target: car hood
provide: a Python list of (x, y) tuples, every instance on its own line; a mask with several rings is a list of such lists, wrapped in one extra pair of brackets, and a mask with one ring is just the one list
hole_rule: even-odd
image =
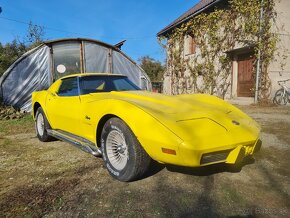
[[(217, 114), (229, 114), (231, 111), (231, 109), (226, 102), (220, 103), (217, 97), (199, 94), (176, 95), (174, 96), (165, 95), (157, 93), (142, 91), (129, 91), (125, 92), (111, 92), (111, 96), (114, 98), (126, 101), (131, 103), (139, 107), (153, 115), (158, 116), (165, 116), (175, 121), (179, 121), (191, 119), (204, 117), (208, 117)], [(208, 97), (212, 98), (211, 101), (205, 101)]]
[[(192, 140), (191, 132), (196, 132), (196, 129), (200, 128), (204, 128), (208, 129), (208, 132), (213, 132), (218, 135), (227, 132), (243, 131), (252, 136), (256, 138), (259, 131), (259, 127), (257, 123), (247, 115), (232, 105), (214, 96), (203, 94), (188, 94), (171, 96), (145, 91), (124, 91), (120, 92), (110, 92), (110, 97), (109, 98), (121, 100), (131, 103), (145, 111), (158, 120), (164, 125), (166, 126), (181, 138), (185, 140)], [(187, 133), (184, 129), (188, 129)]]

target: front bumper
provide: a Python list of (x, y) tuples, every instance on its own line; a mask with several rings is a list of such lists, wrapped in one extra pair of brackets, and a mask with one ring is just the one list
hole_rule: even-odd
[(242, 161), (246, 156), (250, 156), (259, 151), (262, 143), (261, 140), (258, 139), (250, 142), (236, 144), (234, 145), (230, 145), (208, 149), (203, 149), (199, 150), (193, 149), (189, 147), (182, 143), (176, 151), (176, 155), (162, 153), (161, 150), (158, 158), (154, 159), (161, 163), (190, 167), (198, 167), (203, 166), (220, 163), (236, 164)]
[(179, 146), (179, 150), (174, 161), (169, 164), (191, 167), (196, 167), (203, 166), (220, 163), (235, 164), (240, 162), (247, 156), (252, 155), (260, 150), (262, 142), (259, 138), (257, 140), (249, 142), (226, 146), (208, 150), (197, 150), (186, 148), (188, 147)]
[(227, 157), (225, 163), (231, 164), (235, 164), (241, 162), (244, 158), (244, 157), (252, 155), (260, 150), (262, 143), (260, 139), (259, 139), (253, 144), (245, 145), (243, 146), (241, 145), (232, 150)]

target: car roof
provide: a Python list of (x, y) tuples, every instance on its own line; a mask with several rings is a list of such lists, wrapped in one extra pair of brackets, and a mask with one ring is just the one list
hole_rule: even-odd
[(127, 76), (120, 74), (104, 73), (80, 73), (76, 74), (71, 74), (60, 78), (60, 79), (64, 79), (74, 77), (80, 77), (95, 76), (103, 76), (114, 77), (116, 76), (121, 77), (119, 76), (123, 77), (127, 77)]

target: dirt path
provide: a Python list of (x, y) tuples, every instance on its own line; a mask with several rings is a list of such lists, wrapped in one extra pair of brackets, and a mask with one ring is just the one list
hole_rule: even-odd
[(32, 123), (27, 124), (26, 133), (22, 133), (14, 129), (0, 135), (0, 217), (21, 217), (25, 216), (40, 217), (106, 217), (110, 216), (125, 217), (223, 217), (227, 216), (280, 217), (290, 217), (290, 169), (289, 165), (290, 147), (290, 110), (286, 108), (269, 108), (245, 107), (241, 108), (247, 112), (261, 124), (263, 145), (262, 150), (256, 156), (256, 160), (247, 160), (242, 169), (236, 168), (230, 168), (223, 165), (213, 166), (200, 169), (192, 169), (155, 166), (146, 178), (132, 183), (121, 183), (111, 178), (102, 164), (102, 159), (94, 157), (81, 151), (69, 144), (58, 141), (47, 143), (42, 143), (38, 141), (33, 130)]

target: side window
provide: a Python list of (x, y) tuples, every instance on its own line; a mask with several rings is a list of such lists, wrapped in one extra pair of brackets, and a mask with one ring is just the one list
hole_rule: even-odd
[(138, 87), (131, 82), (125, 77), (120, 77), (122, 78), (115, 79), (113, 80), (113, 84), (115, 88), (116, 91), (120, 91), (135, 90), (139, 90), (139, 87)]
[(66, 79), (63, 80), (58, 91), (58, 95), (61, 96), (77, 96), (79, 95), (78, 86), (77, 78), (75, 76), (74, 78), (70, 78)]
[(103, 79), (96, 79), (93, 77), (82, 77), (84, 78), (80, 78), (81, 89), (81, 93), (82, 95), (92, 93), (100, 92), (104, 92), (107, 87), (106, 81)]

